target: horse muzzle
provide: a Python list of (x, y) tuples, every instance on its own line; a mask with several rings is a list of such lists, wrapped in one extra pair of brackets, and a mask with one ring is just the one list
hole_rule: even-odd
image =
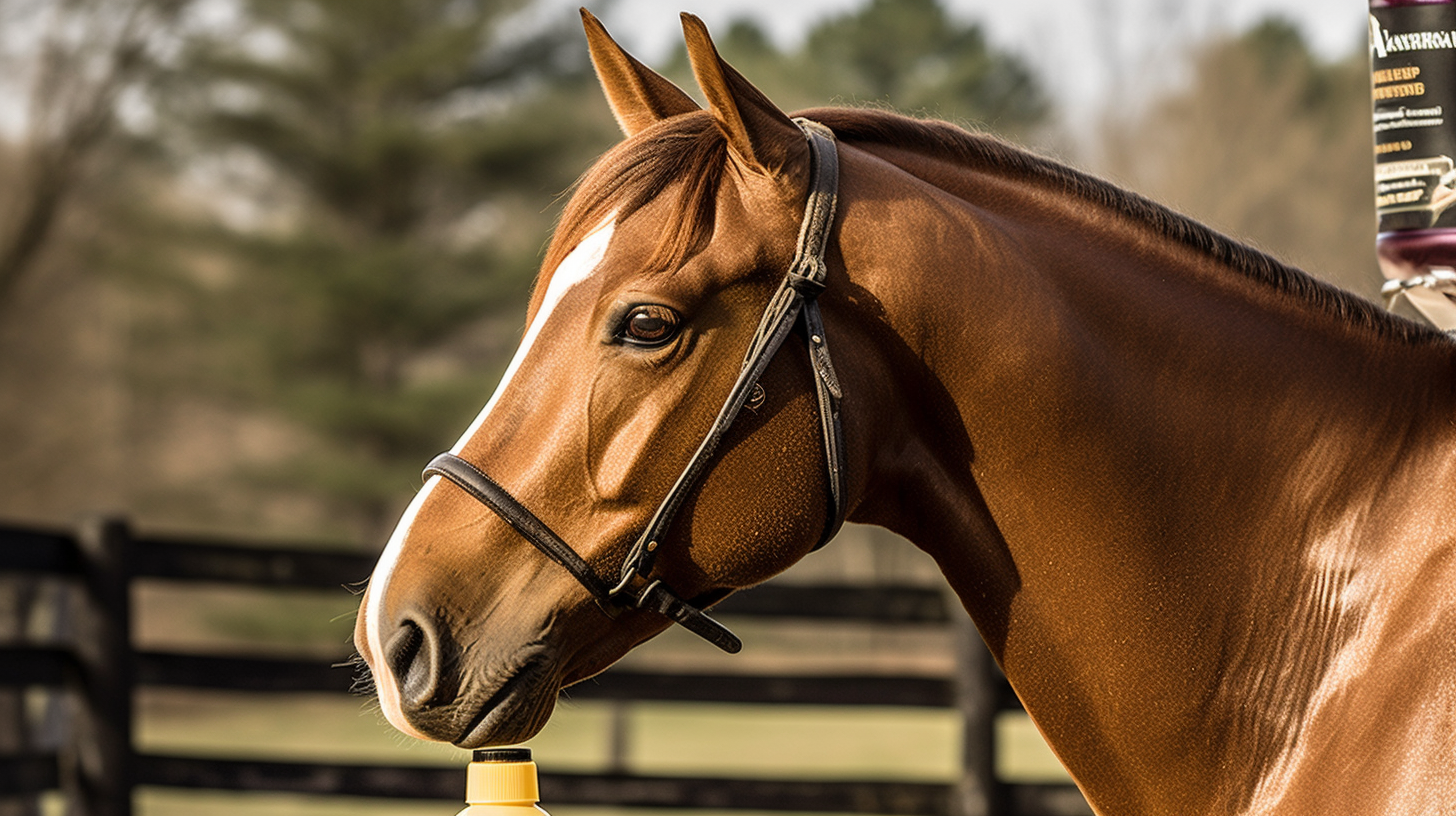
[(490, 641), (499, 645), (511, 640), (518, 646), (492, 645), (477, 639), (467, 645), (448, 625), (428, 615), (406, 611), (390, 633), (383, 633), (383, 653), (369, 662), (381, 692), (379, 697), (386, 717), (400, 729), (424, 739), (452, 743), (465, 748), (519, 743), (535, 735), (548, 719), (561, 684), (556, 650), (538, 637), (529, 640), (497, 636)]

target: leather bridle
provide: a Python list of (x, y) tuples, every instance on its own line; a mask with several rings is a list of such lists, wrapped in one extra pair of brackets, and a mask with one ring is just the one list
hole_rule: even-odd
[(660, 613), (729, 653), (741, 651), (742, 641), (703, 610), (732, 592), (719, 589), (689, 603), (651, 574), (662, 540), (686, 497), (703, 475), (716, 448), (756, 388), (759, 379), (796, 324), (802, 319), (814, 380), (826, 458), (830, 505), (826, 528), (816, 548), (823, 546), (841, 527), (845, 515), (844, 444), (840, 417), (841, 389), (831, 361), (817, 297), (825, 289), (827, 272), (824, 255), (837, 204), (838, 160), (834, 135), (826, 126), (804, 119), (794, 120), (808, 139), (811, 158), (811, 184), (794, 260), (768, 305), (746, 354), (739, 375), (709, 431), (627, 555), (615, 580), (605, 579), (547, 525), (476, 466), (451, 453), (441, 453), (423, 470), (425, 479), (435, 474), (451, 481), (491, 509), (544, 554), (570, 572), (610, 616), (627, 607)]

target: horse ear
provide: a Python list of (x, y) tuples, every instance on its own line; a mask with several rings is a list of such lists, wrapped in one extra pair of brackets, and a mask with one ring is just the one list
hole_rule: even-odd
[(788, 116), (738, 72), (721, 58), (703, 22), (692, 14), (682, 13), (682, 23), (692, 69), (712, 112), (727, 135), (730, 148), (751, 167), (770, 174), (777, 174), (792, 162), (807, 154), (807, 145), (803, 134)]
[(615, 118), (625, 134), (631, 136), (661, 120), (678, 114), (701, 110), (695, 101), (678, 87), (631, 56), (613, 39), (599, 20), (583, 7), (580, 11), (594, 67)]

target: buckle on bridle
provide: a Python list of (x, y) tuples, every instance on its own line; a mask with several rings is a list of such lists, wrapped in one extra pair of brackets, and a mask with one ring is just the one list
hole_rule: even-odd
[(785, 276), (788, 286), (806, 300), (815, 300), (827, 287), (823, 275), (816, 277), (807, 276), (796, 272), (790, 272)]
[(685, 601), (658, 579), (647, 584), (636, 598), (636, 608), (661, 614), (726, 652), (732, 654), (740, 653), (743, 642), (732, 632), (701, 609)]
[(742, 650), (742, 641), (725, 626), (710, 616), (701, 608), (683, 599), (660, 579), (649, 579), (634, 570), (627, 573), (619, 584), (611, 589), (606, 599), (596, 597), (596, 603), (609, 618), (616, 619), (624, 610), (631, 609), (657, 613), (680, 625), (728, 653), (736, 653)]

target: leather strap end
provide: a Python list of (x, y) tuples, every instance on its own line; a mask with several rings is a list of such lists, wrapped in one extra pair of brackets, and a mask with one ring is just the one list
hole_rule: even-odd
[(738, 654), (742, 649), (742, 641), (728, 629), (701, 610), (684, 601), (664, 585), (659, 579), (647, 585), (637, 599), (636, 606), (640, 609), (660, 613), (729, 654)]
[[(827, 334), (824, 325), (821, 311), (817, 302), (808, 302), (801, 313), (809, 339), (808, 352), (812, 366), (821, 385), (834, 402), (832, 409), (836, 411), (843, 396), (842, 387), (837, 376), (827, 344)], [(826, 409), (821, 406), (821, 413)]]

